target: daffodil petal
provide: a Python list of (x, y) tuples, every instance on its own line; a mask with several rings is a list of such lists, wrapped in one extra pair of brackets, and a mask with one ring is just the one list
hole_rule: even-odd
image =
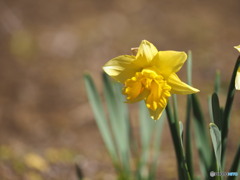
[(240, 45), (236, 46), (233, 47), (238, 50), (240, 53)]
[(137, 63), (141, 65), (143, 67), (147, 66), (152, 60), (154, 57), (158, 52), (157, 48), (151, 43), (146, 40), (143, 40), (140, 45), (138, 49), (137, 56), (136, 54)]
[(188, 85), (180, 80), (178, 76), (174, 73), (170, 75), (168, 79), (168, 85), (170, 85), (172, 89), (171, 88), (171, 93), (176, 94), (181, 94), (185, 95), (186, 94), (190, 94), (199, 92), (199, 90)]
[(153, 110), (148, 108), (151, 118), (155, 120), (158, 120), (161, 116), (165, 108), (166, 107), (162, 108), (164, 107), (159, 107), (155, 110)]
[(103, 70), (110, 76), (116, 80), (123, 83), (128, 79), (135, 75), (135, 73), (141, 69), (135, 62), (134, 64), (135, 58), (135, 56), (126, 55), (122, 55), (114, 58), (109, 61), (103, 66)]
[(129, 99), (128, 101), (128, 99), (124, 102), (127, 103), (133, 103), (138, 102), (142, 100), (147, 99), (145, 98), (149, 95), (149, 91), (145, 89), (144, 91), (140, 93), (137, 97), (133, 99)]
[(175, 73), (179, 71), (186, 60), (187, 58), (187, 56), (185, 52), (173, 51), (159, 51), (154, 58), (151, 63), (151, 65), (157, 67), (160, 73), (166, 78), (173, 73)]
[(238, 90), (240, 90), (240, 67), (239, 67), (236, 75), (235, 82), (235, 88)]

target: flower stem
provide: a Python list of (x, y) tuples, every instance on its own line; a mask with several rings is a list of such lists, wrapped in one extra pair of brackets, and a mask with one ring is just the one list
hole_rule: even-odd
[(168, 119), (168, 121), (172, 138), (173, 139), (174, 147), (177, 159), (178, 169), (178, 176), (180, 180), (189, 180), (191, 179), (189, 173), (187, 165), (185, 161), (185, 158), (183, 148), (181, 144), (181, 141), (179, 131), (179, 125), (177, 120), (176, 122), (176, 120), (172, 114), (171, 110), (169, 105), (168, 104), (166, 108), (166, 112)]
[(229, 87), (226, 103), (224, 111), (223, 123), (222, 128), (222, 161), (222, 165), (224, 164), (224, 160), (227, 141), (227, 140), (229, 125), (231, 109), (233, 103), (235, 92), (235, 79), (238, 68), (240, 65), (240, 56), (239, 56), (235, 64), (231, 79), (231, 81)]

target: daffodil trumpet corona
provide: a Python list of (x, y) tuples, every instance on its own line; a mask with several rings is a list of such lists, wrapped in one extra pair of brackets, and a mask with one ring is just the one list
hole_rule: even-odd
[(172, 51), (173, 50), (165, 51), (158, 51), (156, 47), (151, 43), (146, 40), (143, 40), (138, 48), (133, 48), (135, 55), (122, 55), (114, 58), (109, 61), (103, 66), (103, 70), (111, 77), (124, 85), (122, 93), (126, 96), (126, 102), (129, 103), (137, 102), (143, 100), (144, 100), (149, 111), (151, 118), (155, 120), (159, 119), (168, 102), (168, 98), (173, 94), (190, 94), (199, 92), (199, 90), (188, 85), (180, 80), (176, 73), (180, 70), (187, 58), (186, 52)]
[[(238, 90), (240, 90), (240, 67), (239, 67), (236, 75), (235, 82), (235, 88)], [(233, 47), (236, 49), (240, 52), (240, 45), (236, 46)]]

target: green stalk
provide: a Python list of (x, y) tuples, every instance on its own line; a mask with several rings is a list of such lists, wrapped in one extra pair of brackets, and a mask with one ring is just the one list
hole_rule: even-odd
[(166, 112), (168, 119), (168, 121), (172, 138), (173, 139), (174, 147), (177, 159), (178, 171), (178, 176), (180, 180), (190, 180), (191, 178), (189, 174), (187, 165), (185, 161), (184, 152), (181, 143), (179, 131), (179, 126), (178, 121), (175, 120), (174, 116), (173, 116), (170, 108), (168, 104), (166, 108)]
[(97, 124), (102, 137), (108, 151), (110, 155), (114, 165), (117, 170), (119, 166), (119, 161), (116, 148), (114, 143), (113, 138), (111, 134), (109, 125), (108, 125), (106, 117), (104, 112), (103, 107), (101, 100), (94, 83), (90, 75), (89, 74), (85, 74), (84, 77), (85, 86), (87, 91), (88, 98), (94, 114), (95, 118)]
[[(173, 96), (173, 115), (176, 122), (179, 122), (178, 115), (178, 110), (177, 112), (178, 107), (177, 109), (178, 105), (177, 100), (177, 95), (175, 94), (173, 94), (172, 98)], [(178, 130), (180, 129), (178, 128), (177, 128)]]
[[(231, 79), (231, 81), (229, 87), (227, 98), (225, 106), (224, 114), (223, 119), (222, 136), (222, 166), (224, 163), (225, 157), (225, 153), (227, 141), (228, 131), (229, 127), (230, 115), (233, 102), (235, 93), (235, 79), (238, 68), (240, 64), (240, 56), (239, 56), (235, 64)], [(224, 167), (223, 165), (222, 167)]]
[[(189, 172), (190, 175), (193, 180), (194, 177), (192, 161), (192, 153), (191, 136), (191, 112), (192, 106), (191, 95), (187, 95), (187, 105), (186, 110), (187, 108), (186, 115), (186, 129), (185, 142), (185, 146), (186, 162), (188, 166)], [(192, 85), (192, 55), (191, 51), (188, 51), (187, 69), (187, 81), (188, 85)]]
[(185, 143), (186, 149), (185, 151), (186, 155), (186, 162), (188, 166), (189, 170), (189, 173), (192, 179), (194, 177), (192, 161), (192, 153), (191, 136), (191, 110), (192, 108), (191, 97), (189, 94), (187, 97), (187, 107), (186, 124), (186, 134), (185, 139), (186, 145)]
[(194, 124), (195, 140), (199, 155), (200, 164), (200, 168), (205, 178), (209, 177), (209, 170), (211, 170), (211, 166), (212, 154), (211, 148), (208, 136), (206, 127), (205, 126), (205, 122), (203, 114), (196, 94), (192, 94), (191, 96), (192, 100), (192, 106), (194, 118)]

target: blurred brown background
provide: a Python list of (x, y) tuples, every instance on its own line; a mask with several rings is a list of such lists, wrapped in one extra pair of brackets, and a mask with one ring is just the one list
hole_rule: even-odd
[[(0, 179), (12, 180), (19, 179), (35, 180), (48, 179), (76, 179), (74, 168), (74, 162), (80, 163), (85, 176), (90, 179), (115, 179), (115, 174), (96, 126), (91, 109), (88, 103), (82, 78), (83, 72), (89, 72), (94, 78), (101, 92), (100, 74), (104, 64), (110, 59), (118, 55), (130, 53), (130, 48), (138, 46), (142, 39), (146, 39), (155, 44), (159, 50), (193, 50), (193, 85), (200, 90), (201, 101), (206, 108), (208, 95), (212, 93), (215, 71), (220, 69), (222, 76), (221, 105), (224, 105), (225, 95), (233, 66), (239, 53), (232, 47), (240, 43), (240, 1), (232, 0), (201, 1), (197, 0), (170, 1), (164, 0), (129, 0), (73, 0), (67, 1), (61, 0), (43, 1), (21, 0), (0, 0), (0, 129)], [(163, 140), (160, 158), (159, 177), (166, 179), (176, 179), (175, 158), (167, 125)], [(240, 97), (238, 92), (235, 102), (230, 134), (231, 138), (229, 145), (230, 150), (228, 153), (231, 157), (236, 148), (236, 141), (239, 141), (239, 119)], [(33, 153), (40, 159), (35, 159), (39, 166), (26, 165), (28, 153)], [(179, 76), (185, 81), (185, 65)], [(43, 168), (44, 164), (48, 168)]]

